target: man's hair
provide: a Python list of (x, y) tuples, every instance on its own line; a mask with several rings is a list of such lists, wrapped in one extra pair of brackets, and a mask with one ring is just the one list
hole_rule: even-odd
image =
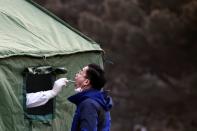
[(99, 90), (101, 90), (104, 85), (105, 85), (106, 81), (104, 74), (104, 71), (99, 65), (95, 64), (89, 64), (88, 66), (88, 70), (86, 72), (87, 77), (90, 81), (90, 85), (91, 83), (92, 88)]

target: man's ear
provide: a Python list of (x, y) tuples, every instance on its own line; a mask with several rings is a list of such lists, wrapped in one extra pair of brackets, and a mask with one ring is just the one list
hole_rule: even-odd
[(87, 78), (84, 82), (84, 84), (85, 86), (90, 85), (90, 80), (88, 79)]

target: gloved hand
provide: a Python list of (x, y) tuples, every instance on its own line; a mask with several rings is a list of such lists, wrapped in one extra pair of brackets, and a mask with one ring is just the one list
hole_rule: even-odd
[(54, 82), (54, 83), (53, 87), (51, 91), (52, 91), (53, 96), (55, 96), (61, 91), (63, 86), (67, 86), (66, 85), (68, 81), (67, 78), (61, 78), (57, 80)]

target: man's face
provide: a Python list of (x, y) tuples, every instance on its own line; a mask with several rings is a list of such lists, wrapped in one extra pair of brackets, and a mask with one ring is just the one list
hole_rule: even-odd
[(88, 70), (88, 66), (86, 66), (76, 74), (75, 79), (75, 87), (78, 88), (79, 88), (79, 87), (83, 89), (84, 87), (88, 86), (89, 82), (87, 81), (89, 81), (86, 76), (86, 71)]

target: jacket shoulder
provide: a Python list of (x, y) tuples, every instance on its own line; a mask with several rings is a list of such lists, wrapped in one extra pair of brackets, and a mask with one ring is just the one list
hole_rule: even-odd
[(89, 108), (96, 108), (97, 110), (101, 110), (99, 109), (102, 108), (100, 104), (95, 100), (91, 98), (88, 98), (86, 99), (80, 103), (79, 107), (84, 108), (82, 107)]

